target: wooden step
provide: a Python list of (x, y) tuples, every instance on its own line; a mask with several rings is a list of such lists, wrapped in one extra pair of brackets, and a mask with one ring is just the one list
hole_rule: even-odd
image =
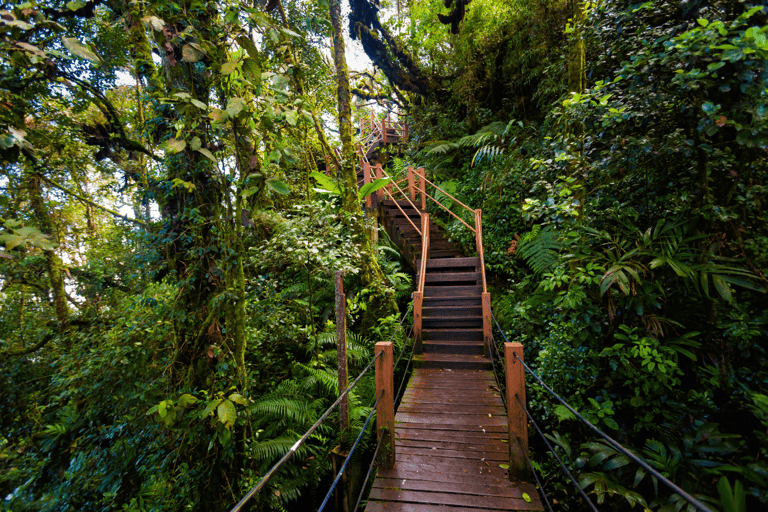
[(482, 311), (482, 302), (480, 296), (469, 296), (459, 297), (450, 296), (446, 297), (425, 297), (423, 300), (423, 306), (424, 310), (445, 310), (446, 308), (453, 307), (460, 309), (466, 309), (470, 311), (474, 308), (480, 308)]
[(414, 356), (414, 368), (439, 369), (464, 370), (490, 370), (492, 367), (490, 360), (478, 354), (452, 354), (430, 353), (419, 354)]
[(425, 286), (424, 293), (424, 297), (440, 297), (461, 296), (461, 297), (474, 295), (480, 297), (482, 293), (482, 285), (470, 285), (466, 286), (453, 286), (449, 287), (429, 286)]
[(444, 329), (437, 328), (425, 329), (423, 331), (423, 339), (431, 341), (464, 341), (468, 342), (481, 341), (483, 340), (483, 331), (482, 326), (478, 328)]
[(455, 329), (478, 328), (482, 328), (483, 324), (482, 315), (478, 316), (453, 317), (443, 316), (424, 316), (422, 322), (423, 329)]
[(482, 308), (481, 301), (472, 302), (457, 300), (450, 298), (449, 301), (454, 302), (459, 302), (459, 305), (448, 305), (443, 303), (432, 305), (436, 300), (432, 298), (424, 301), (422, 312), (423, 318), (438, 316), (450, 318), (460, 318), (476, 316), (482, 317)]
[(463, 341), (438, 340), (434, 341), (430, 340), (425, 340), (423, 343), (423, 349), (425, 353), (459, 354), (479, 355), (483, 355), (484, 351), (484, 347), (482, 342), (475, 341), (471, 342)]
[(483, 278), (479, 272), (467, 272), (445, 273), (432, 273), (428, 270), (425, 276), (425, 283), (439, 283), (443, 284), (452, 283), (469, 283), (476, 284)]

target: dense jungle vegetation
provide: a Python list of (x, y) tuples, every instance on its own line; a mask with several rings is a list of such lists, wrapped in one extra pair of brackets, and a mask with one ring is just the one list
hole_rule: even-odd
[[(71, 0), (5, 2), (0, 13), (0, 285), (0, 509), (13, 511), (228, 510), (330, 405), (337, 394), (333, 271), (345, 271), (351, 375), (371, 360), (374, 342), (390, 338), (412, 291), (412, 275), (382, 232), (374, 242), (374, 218), (361, 212), (355, 186), (349, 88), (357, 105), (353, 118), (398, 108), (413, 133), (405, 153), (391, 155), (387, 164), (394, 175), (416, 163), (458, 199), (483, 210), (485, 247), (495, 314), (509, 338), (524, 343), (528, 363), (586, 417), (716, 511), (765, 510), (768, 500), (768, 11), (759, 1), (716, 0), (626, 2), (622, 0), (350, 0), (341, 16), (339, 0)], [(529, 381), (529, 405), (578, 479), (604, 509), (682, 510), (680, 499), (598, 439)], [(340, 441), (333, 417), (254, 500), (252, 510), (309, 510), (323, 497), (332, 476), (328, 454)], [(532, 441), (532, 456), (557, 510), (582, 511), (584, 505), (543, 446)], [(375, 66), (350, 72), (339, 58), (341, 28), (360, 42)], [(367, 377), (351, 395), (352, 430), (359, 430), (371, 404), (373, 381)], [(434, 211), (438, 221), (470, 255), (474, 244), (457, 220)], [(336, 193), (319, 192), (310, 173), (328, 168), (340, 184)]]

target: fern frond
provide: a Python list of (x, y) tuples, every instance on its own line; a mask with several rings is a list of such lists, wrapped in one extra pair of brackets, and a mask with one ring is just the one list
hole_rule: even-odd
[(301, 423), (308, 423), (313, 412), (312, 402), (310, 402), (305, 399), (294, 396), (280, 396), (273, 393), (258, 400), (249, 406), (249, 411), (251, 415), (262, 418), (267, 418), (271, 421), (277, 419), (281, 421), (289, 420)]
[[(284, 436), (253, 443), (249, 448), (249, 453), (250, 457), (257, 461), (274, 460), (278, 459), (287, 453), (295, 443), (299, 436), (291, 437)], [(296, 454), (297, 458), (305, 457), (308, 453), (308, 448), (305, 443), (296, 450)]]
[(323, 369), (313, 368), (297, 362), (297, 367), (301, 368), (306, 371), (308, 375), (302, 383), (305, 389), (309, 387), (317, 385), (328, 393), (333, 394), (337, 393), (338, 389), (338, 377), (335, 369)]
[(542, 229), (540, 225), (535, 225), (533, 229), (520, 240), (517, 246), (517, 254), (526, 261), (536, 274), (541, 274), (553, 268), (557, 263), (559, 259), (559, 252), (563, 246), (558, 239), (558, 234), (551, 225)]
[(432, 156), (441, 154), (445, 154), (451, 151), (453, 151), (459, 148), (459, 145), (453, 142), (447, 141), (439, 141), (426, 152), (426, 156)]

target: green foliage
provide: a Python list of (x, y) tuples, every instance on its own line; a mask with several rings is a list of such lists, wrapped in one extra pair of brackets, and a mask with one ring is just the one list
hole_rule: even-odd
[(561, 248), (561, 244), (558, 240), (558, 234), (553, 226), (547, 226), (542, 229), (541, 225), (535, 225), (532, 230), (521, 238), (517, 245), (517, 254), (526, 261), (536, 274), (541, 274), (551, 269), (557, 264), (559, 257), (558, 253)]

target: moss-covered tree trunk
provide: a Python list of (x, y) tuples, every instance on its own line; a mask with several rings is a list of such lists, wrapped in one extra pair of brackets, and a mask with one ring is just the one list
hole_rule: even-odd
[(349, 227), (359, 250), (363, 285), (370, 291), (368, 306), (362, 319), (363, 329), (375, 325), (378, 317), (387, 316), (397, 311), (393, 290), (387, 287), (385, 277), (376, 259), (373, 246), (365, 231), (360, 202), (358, 196), (356, 166), (357, 160), (352, 138), (352, 120), (349, 75), (345, 55), (345, 46), (341, 21), (341, 0), (331, 0), (329, 3), (331, 20), (333, 28), (334, 60), (336, 71), (338, 106), (338, 118), (340, 137), (342, 144), (342, 156), (338, 179), (342, 183), (343, 197), (343, 208), (349, 215)]
[[(68, 331), (70, 326), (69, 311), (63, 277), (63, 262), (54, 250), (44, 250), (46, 265), (46, 270), (49, 278), (50, 288), (54, 311), (59, 325), (59, 332)], [(52, 242), (57, 242), (56, 227), (44, 200), (41, 184), (41, 178), (34, 174), (27, 177), (27, 187), (30, 203), (41, 232), (50, 236)], [(64, 337), (64, 347), (67, 349), (71, 348), (71, 339)]]
[[(571, 25), (572, 29), (569, 40), (569, 53), (567, 65), (567, 84), (569, 93), (581, 94), (586, 89), (585, 45), (584, 43), (583, 30), (585, 16), (584, 3), (579, 0), (569, 0), (568, 4), (571, 17)], [(571, 165), (571, 176), (576, 179), (575, 197), (579, 203), (578, 212), (581, 219), (584, 214), (583, 208), (585, 199), (585, 185), (582, 164), (584, 129), (582, 121), (571, 121), (568, 127), (573, 145), (572, 152), (575, 158)]]

